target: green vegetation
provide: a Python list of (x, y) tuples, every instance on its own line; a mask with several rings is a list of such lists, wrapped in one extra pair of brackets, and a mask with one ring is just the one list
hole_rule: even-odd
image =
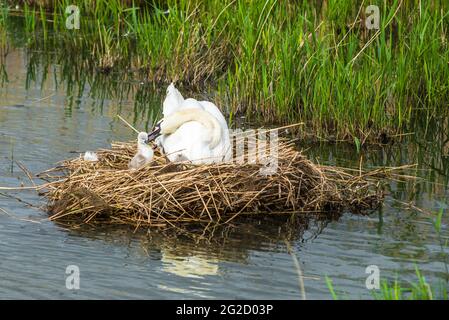
[(428, 283), (417, 267), (416, 268), (417, 283), (412, 283), (405, 287), (401, 287), (397, 279), (392, 284), (387, 282), (388, 281), (383, 281), (381, 285), (380, 293), (373, 292), (374, 298), (378, 300), (425, 300), (442, 299), (447, 300), (448, 298), (447, 287), (443, 283), (435, 287), (437, 288), (432, 288)]
[[(366, 141), (414, 130), (417, 120), (425, 126), (434, 118), (447, 115), (449, 76), (449, 52), (448, 48), (449, 2), (443, 0), (415, 1), (388, 0), (366, 1), (330, 1), (230, 0), (191, 1), (183, 0), (151, 1), (63, 0), (51, 5), (51, 1), (28, 1), (33, 4), (44, 2), (45, 7), (24, 5), (19, 11), (10, 9), (10, 14), (23, 16), (29, 47), (35, 49), (48, 49), (63, 53), (74, 52), (83, 59), (83, 64), (105, 73), (117, 70), (131, 70), (136, 77), (151, 80), (160, 87), (174, 79), (193, 92), (208, 92), (230, 116), (245, 115), (251, 120), (282, 123), (300, 121), (306, 122), (304, 133), (336, 139), (350, 140), (360, 148)], [(369, 3), (380, 7), (380, 30), (368, 30), (365, 26), (366, 15), (365, 10)], [(73, 3), (79, 6), (81, 14), (79, 31), (66, 29), (66, 7)]]
[[(401, 284), (397, 277), (394, 281), (382, 280), (379, 290), (373, 290), (372, 294), (375, 300), (428, 300), (441, 299), (448, 300), (449, 298), (448, 294), (449, 276), (447, 261), (448, 254), (444, 250), (448, 248), (448, 243), (443, 241), (441, 234), (443, 210), (441, 209), (431, 221), (438, 236), (438, 239), (442, 254), (444, 258), (444, 280), (432, 286), (426, 281), (426, 279), (417, 266), (415, 266), (415, 270), (417, 278), (417, 282), (413, 283)], [(331, 279), (326, 276), (326, 283), (333, 299), (336, 300), (342, 298), (342, 294), (337, 292)]]
[[(373, 290), (372, 294), (374, 299), (379, 300), (428, 300), (441, 299), (448, 300), (448, 293), (446, 285), (442, 283), (436, 286), (436, 288), (432, 288), (428, 283), (417, 267), (416, 268), (417, 283), (410, 283), (401, 285), (399, 281), (396, 278), (393, 282), (385, 280), (382, 281), (379, 291)], [(345, 296), (341, 293), (336, 293), (336, 291), (331, 280), (326, 276), (326, 283), (334, 300), (338, 300)]]

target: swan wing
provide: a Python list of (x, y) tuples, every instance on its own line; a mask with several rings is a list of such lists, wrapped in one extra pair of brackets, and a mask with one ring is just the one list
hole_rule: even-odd
[(143, 157), (139, 154), (136, 154), (131, 160), (128, 165), (128, 168), (131, 169), (136, 169), (140, 168), (142, 161)]
[(183, 124), (172, 134), (164, 136), (162, 141), (166, 155), (171, 162), (190, 161), (194, 164), (203, 164), (218, 163), (230, 160), (231, 157), (229, 139), (220, 142), (215, 148), (211, 148), (208, 141), (204, 140), (204, 136), (206, 132), (204, 126), (200, 123), (195, 121), (191, 121)]
[(204, 108), (203, 109), (213, 115), (219, 122), (221, 127), (227, 130), (228, 128), (227, 122), (224, 116), (217, 106), (213, 103), (209, 101), (199, 101), (200, 105)]
[(133, 169), (136, 170), (144, 166), (152, 160), (147, 157), (143, 156), (142, 154), (138, 153), (132, 158), (128, 166), (129, 169)]
[(209, 101), (199, 101), (195, 99), (191, 98), (186, 98), (182, 103), (180, 107), (180, 109), (201, 109), (205, 111), (206, 111), (216, 118), (216, 119), (219, 123), (221, 127), (227, 130), (228, 128), (227, 122), (224, 116), (217, 106), (213, 103)]
[(218, 107), (213, 103), (209, 101), (200, 101), (199, 103), (203, 106), (204, 110), (208, 112), (214, 116), (220, 124), (221, 130), (221, 139), (219, 144), (217, 144), (217, 149), (218, 154), (223, 155), (225, 161), (229, 161), (232, 156), (232, 152), (230, 144), (230, 139), (228, 125), (226, 120), (224, 116)]
[(196, 153), (204, 148), (204, 127), (198, 122), (191, 121), (183, 124), (173, 133), (169, 135), (165, 135), (161, 141), (165, 154), (171, 162), (176, 162), (192, 160), (196, 157)]
[(183, 103), (184, 99), (179, 90), (175, 87), (173, 83), (172, 83), (168, 86), (167, 90), (167, 94), (165, 99), (163, 103), (163, 116), (166, 117), (181, 108), (181, 107)]
[(204, 108), (200, 102), (193, 98), (186, 98), (182, 103), (180, 109), (184, 110), (185, 109), (199, 109), (204, 110)]

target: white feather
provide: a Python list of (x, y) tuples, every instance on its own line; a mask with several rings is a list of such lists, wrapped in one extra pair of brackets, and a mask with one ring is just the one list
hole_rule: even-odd
[(96, 153), (94, 153), (96, 152), (86, 151), (84, 155), (84, 161), (95, 162), (97, 162), (98, 161), (98, 157)]

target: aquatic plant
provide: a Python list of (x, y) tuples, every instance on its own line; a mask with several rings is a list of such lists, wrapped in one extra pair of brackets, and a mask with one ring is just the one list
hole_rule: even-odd
[[(420, 300), (449, 299), (448, 293), (449, 275), (447, 264), (447, 254), (445, 250), (447, 247), (447, 242), (443, 242), (441, 235), (441, 233), (443, 210), (441, 209), (436, 213), (432, 219), (432, 223), (435, 231), (437, 233), (441, 251), (444, 257), (445, 281), (440, 281), (431, 285), (422, 273), (417, 265), (415, 265), (415, 273), (417, 278), (417, 282), (410, 282), (404, 283), (399, 281), (397, 277), (393, 281), (385, 279), (381, 281), (379, 290), (373, 290), (372, 293), (373, 298), (377, 300)], [(326, 275), (326, 284), (333, 299), (337, 300), (341, 298), (343, 294), (338, 292), (334, 286), (332, 280)]]
[[(63, 53), (69, 50), (90, 53), (85, 59), (101, 72), (109, 73), (114, 70), (132, 70), (138, 78), (167, 83), (176, 80), (195, 92), (209, 92), (227, 114), (245, 115), (247, 119), (280, 122), (303, 121), (308, 124), (301, 133), (331, 140), (348, 140), (356, 144), (358, 149), (368, 141), (375, 139), (385, 142), (391, 137), (413, 129), (415, 124), (424, 120), (427, 124), (434, 118), (447, 115), (449, 67), (448, 33), (449, 19), (449, 3), (445, 1), (371, 1), (380, 8), (379, 29), (368, 29), (365, 25), (369, 15), (366, 1), (285, 1), (273, 0), (257, 1), (235, 0), (224, 1), (178, 0), (156, 1), (63, 1), (45, 5), (47, 10), (45, 16), (38, 1), (32, 1), (33, 6), (23, 10), (26, 30), (33, 29), (38, 36), (31, 39), (30, 48), (53, 48)], [(65, 29), (66, 7), (73, 3), (79, 6), (81, 14), (80, 30)]]

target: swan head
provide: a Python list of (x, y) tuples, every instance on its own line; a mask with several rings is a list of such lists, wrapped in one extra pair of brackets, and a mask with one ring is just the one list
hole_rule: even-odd
[(148, 134), (145, 132), (140, 132), (138, 135), (137, 142), (138, 140), (138, 144), (147, 144), (149, 142), (148, 138)]
[(147, 135), (147, 141), (149, 142), (154, 140), (162, 134), (162, 129), (161, 124), (162, 126), (163, 119), (156, 124), (152, 131), (148, 134)]

